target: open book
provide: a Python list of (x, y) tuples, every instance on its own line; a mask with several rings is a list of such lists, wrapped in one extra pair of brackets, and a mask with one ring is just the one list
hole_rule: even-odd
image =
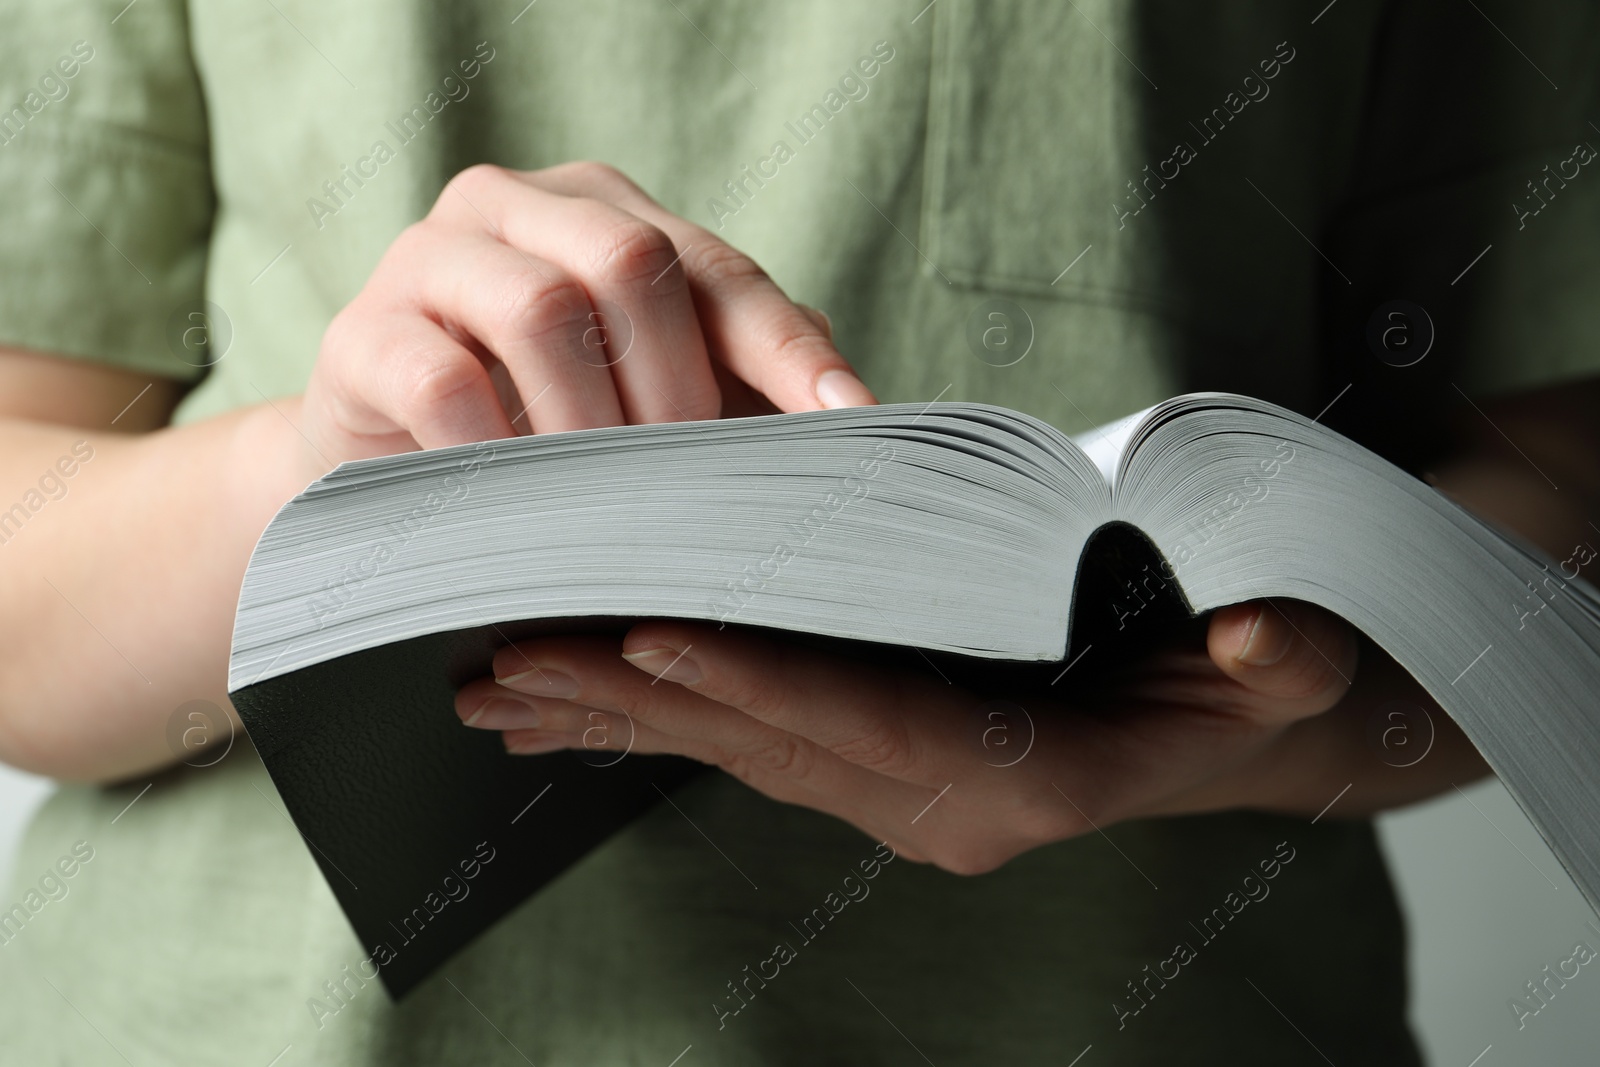
[[(496, 734), (463, 729), (451, 707), (456, 687), (487, 672), (495, 649), (531, 633), (593, 628), (640, 616), (693, 618), (991, 661), (1074, 661), (1092, 630), (1117, 629), (1161, 598), (1193, 614), (1258, 597), (1299, 598), (1339, 614), (1395, 657), (1467, 732), (1594, 906), (1600, 905), (1600, 597), (1578, 574), (1593, 548), (1557, 563), (1522, 547), (1378, 456), (1297, 414), (1242, 396), (1194, 393), (1073, 439), (1029, 415), (975, 404), (898, 405), (523, 437), (342, 464), (282, 508), (257, 544), (240, 595), (230, 670), (231, 696), (292, 815), (391, 992), (401, 995), (468, 940), (695, 772), (687, 761), (604, 750), (507, 757)], [(441, 895), (441, 879), (472, 867), (476, 880), (461, 901)]]

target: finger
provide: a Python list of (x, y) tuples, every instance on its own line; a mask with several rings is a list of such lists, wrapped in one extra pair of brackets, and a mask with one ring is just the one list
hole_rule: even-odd
[(832, 343), (829, 333), (785, 294), (753, 260), (704, 229), (667, 211), (619, 172), (599, 164), (585, 163), (553, 168), (528, 176), (549, 190), (575, 195), (597, 195), (663, 230), (682, 254), (676, 268), (685, 272), (711, 358), (728, 366), (741, 379), (762, 393), (784, 412), (873, 404), (877, 401)]
[[(532, 695), (516, 687), (549, 688), (546, 684), (517, 678), (508, 686), (490, 678), (478, 679), (462, 687), (455, 699), (455, 711), (465, 726), (493, 731), (532, 730), (582, 734), (599, 723), (609, 729), (614, 720), (626, 719), (659, 732), (662, 722), (674, 726), (680, 742), (726, 745), (751, 742), (771, 729), (728, 710), (699, 705), (710, 703), (675, 686), (659, 689), (659, 699), (653, 700), (633, 691), (633, 671), (618, 670), (623, 685), (595, 684), (593, 672), (581, 671), (590, 681), (583, 687), (586, 704), (574, 700)], [(664, 709), (663, 704), (677, 704), (683, 709)]]
[(610, 371), (590, 341), (595, 328), (594, 313), (587, 288), (566, 269), (481, 234), (460, 233), (425, 223), (411, 230), (402, 262), (427, 263), (414, 285), (414, 311), (435, 317), (478, 341), (510, 374), (533, 432), (551, 432), (617, 425), (625, 420)]
[(726, 418), (746, 417), (779, 413), (779, 409), (767, 398), (739, 378), (721, 362), (713, 362), (713, 370), (721, 396), (721, 417)]
[(1208, 627), (1207, 648), (1218, 669), (1255, 694), (1272, 699), (1282, 717), (1297, 718), (1317, 714), (1334, 706), (1348, 690), (1357, 667), (1358, 647), (1353, 629), (1341, 619), (1315, 606), (1291, 600), (1264, 600), (1222, 608), (1214, 614)]
[(457, 696), (457, 712), (466, 721), (487, 699), (508, 698), (528, 701), (533, 708), (545, 707), (548, 701), (571, 701), (591, 708), (626, 711), (642, 723), (682, 739), (713, 744), (727, 750), (752, 751), (783, 747), (772, 728), (733, 708), (641, 673), (622, 659), (616, 638), (582, 636), (543, 638), (522, 642), (500, 649), (493, 661), (494, 679), (479, 679), (464, 686)]
[[(491, 236), (524, 253), (558, 265), (583, 284), (596, 311), (585, 325), (586, 359), (593, 366), (610, 369), (628, 422), (659, 422), (715, 418), (719, 412), (718, 391), (677, 247), (664, 231), (619, 206), (593, 197), (552, 192), (500, 168), (474, 168), (452, 181), (452, 189), (462, 200), (470, 196), (469, 212), (459, 220), (488, 230)], [(454, 203), (447, 195), (440, 205)]]
[[(706, 694), (673, 683), (672, 674), (660, 679), (623, 660), (613, 638), (562, 637), (537, 639), (504, 648), (494, 657), (495, 683), (480, 679), (463, 688), (457, 702), (458, 715), (468, 719), (484, 701), (498, 696), (493, 687), (532, 694), (563, 693), (563, 698), (586, 706), (626, 712), (637, 723), (700, 748), (698, 758), (718, 764), (745, 781), (787, 779), (807, 788), (816, 798), (832, 798), (818, 805), (836, 813), (835, 802), (868, 812), (889, 803), (897, 810), (919, 797), (925, 805), (930, 795), (928, 786), (885, 776), (880, 767), (892, 761), (887, 756), (869, 766), (849, 758), (865, 750), (859, 743), (846, 742), (837, 753), (817, 740), (783, 728)], [(529, 713), (513, 716), (510, 709), (492, 707), (483, 714), (505, 715), (499, 721), (525, 723)], [(811, 719), (829, 718), (834, 706), (818, 698)], [(550, 713), (544, 696), (538, 697), (537, 707)], [(801, 700), (818, 697), (800, 688)], [(880, 692), (863, 699), (884, 698)], [(909, 819), (921, 806), (910, 808)]]
[(883, 671), (790, 643), (747, 632), (719, 631), (709, 626), (656, 622), (638, 625), (623, 639), (623, 656), (644, 674), (680, 685), (783, 731), (805, 738), (848, 761), (875, 773), (921, 786), (943, 786), (970, 764), (963, 721), (943, 705), (947, 697), (935, 685), (913, 675)]
[[(876, 841), (890, 841), (896, 851), (917, 862), (925, 862), (922, 851), (909, 839), (915, 835), (915, 825), (888, 824), (876, 813), (870, 813), (846, 800), (844, 791), (818, 792), (801, 781), (753, 763), (739, 763), (713, 744), (665, 733), (621, 712), (604, 712), (572, 703), (564, 721), (554, 717), (542, 728), (507, 729), (503, 742), (509, 755), (535, 755), (572, 749), (593, 765), (612, 766), (636, 755), (678, 755), (712, 766), (733, 766), (734, 776), (757, 791), (788, 805), (802, 805), (850, 823)], [(897, 798), (899, 809), (926, 803), (926, 789)], [(895, 781), (890, 783), (902, 789), (915, 789)], [(865, 774), (858, 768), (847, 768), (852, 774)]]
[[(534, 755), (561, 750), (581, 751), (588, 761), (612, 765), (634, 755), (681, 755), (725, 770), (744, 783), (781, 802), (805, 806), (845, 820), (877, 840), (891, 840), (898, 848), (916, 836), (915, 818), (935, 795), (933, 791), (886, 779), (849, 764), (827, 752), (817, 752), (827, 769), (821, 776), (796, 777), (792, 762), (776, 768), (758, 754), (728, 749), (708, 739), (673, 735), (620, 710), (606, 711), (566, 701), (532, 697), (538, 713), (530, 724), (526, 709), (492, 708), (475, 722), (481, 728), (492, 714), (503, 713), (506, 721), (520, 723), (504, 729), (503, 744), (512, 755)], [(680, 688), (672, 687), (679, 700), (696, 698)], [(885, 814), (897, 812), (905, 818), (885, 820)]]
[[(494, 661), (502, 680), (479, 679), (463, 687), (456, 700), (457, 714), (476, 728), (504, 728), (507, 750), (518, 755), (582, 748), (609, 762), (634, 754), (677, 754), (718, 767), (776, 800), (805, 806), (843, 819), (880, 841), (886, 840), (918, 862), (939, 851), (937, 840), (920, 840), (935, 832), (936, 818), (917, 826), (918, 819), (944, 791), (895, 780), (849, 762), (806, 739), (779, 730), (673, 683), (651, 679), (621, 659), (614, 639), (556, 638), (521, 643), (501, 650)], [(519, 694), (516, 687), (578, 693), (574, 700)]]
[(572, 729), (558, 729), (554, 727), (516, 728), (505, 730), (501, 741), (510, 755), (532, 755), (564, 749), (587, 754), (586, 762), (612, 764), (633, 756), (674, 755), (696, 758), (702, 746), (663, 734), (618, 714), (574, 707), (577, 723)]
[(454, 703), (456, 714), (466, 726), (479, 729), (500, 731), (518, 729), (556, 728), (548, 726), (551, 712), (580, 707), (564, 700), (529, 695), (498, 685), (491, 677), (470, 682), (457, 692)]
[[(519, 754), (528, 743), (530, 753), (580, 747), (599, 754), (679, 754), (727, 769), (742, 780), (776, 798), (825, 810), (860, 824), (861, 814), (854, 801), (881, 798), (882, 788), (862, 789), (866, 771), (848, 764), (808, 741), (788, 735), (674, 685), (639, 688), (640, 673), (618, 660), (611, 673), (576, 668), (586, 679), (584, 699), (606, 702), (610, 707), (599, 708), (569, 700), (527, 695), (487, 678), (464, 685), (456, 700), (456, 712), (466, 726), (504, 732), (507, 750)], [(573, 668), (559, 653), (540, 657)]]
[(831, 344), (834, 337), (831, 319), (823, 310), (804, 304), (797, 304), (801, 309), (823, 333)]
[(323, 352), (341, 348), (348, 353), (346, 359), (319, 359), (314, 373), (322, 377), (345, 432), (365, 440), (352, 442), (347, 454), (354, 456), (388, 454), (415, 446), (426, 449), (516, 436), (489, 375), (479, 358), (439, 325), (423, 316), (378, 315), (352, 307), (335, 318), (324, 338)]
[(545, 709), (539, 720), (539, 725), (510, 727), (502, 731), (502, 742), (509, 755), (531, 755), (566, 749), (584, 753), (591, 764), (614, 765), (634, 755), (679, 755), (711, 764), (716, 750), (701, 743), (664, 734), (621, 712), (609, 712), (569, 703), (545, 700), (541, 702)]

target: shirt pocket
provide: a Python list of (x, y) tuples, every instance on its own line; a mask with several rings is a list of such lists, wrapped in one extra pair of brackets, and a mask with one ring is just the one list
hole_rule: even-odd
[(1004, 4), (981, 4), (973, 0), (941, 0), (935, 9), (921, 238), (926, 255), (925, 272), (956, 286), (1166, 311), (1180, 310), (1156, 218), (1139, 218), (1148, 162), (1161, 159), (1144, 143), (1148, 97), (1157, 91), (1140, 69), (1138, 6), (1106, 0), (1013, 0)]

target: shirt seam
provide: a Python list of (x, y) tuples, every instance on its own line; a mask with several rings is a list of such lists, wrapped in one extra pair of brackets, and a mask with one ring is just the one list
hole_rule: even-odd
[(166, 164), (190, 164), (204, 170), (209, 170), (209, 154), (207, 145), (192, 145), (156, 134), (110, 123), (78, 120), (70, 123), (58, 123), (42, 128), (30, 128), (24, 131), (24, 136), (34, 135), (37, 139), (17, 146), (24, 152), (33, 149), (63, 149), (79, 154), (106, 151), (141, 157), (151, 162)]

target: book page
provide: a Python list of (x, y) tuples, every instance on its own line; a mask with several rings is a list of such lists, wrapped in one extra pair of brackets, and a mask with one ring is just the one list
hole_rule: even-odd
[(1155, 408), (1150, 407), (1074, 436), (1070, 440), (1092, 459), (1110, 485), (1114, 482), (1116, 469), (1129, 440), (1142, 420)]

